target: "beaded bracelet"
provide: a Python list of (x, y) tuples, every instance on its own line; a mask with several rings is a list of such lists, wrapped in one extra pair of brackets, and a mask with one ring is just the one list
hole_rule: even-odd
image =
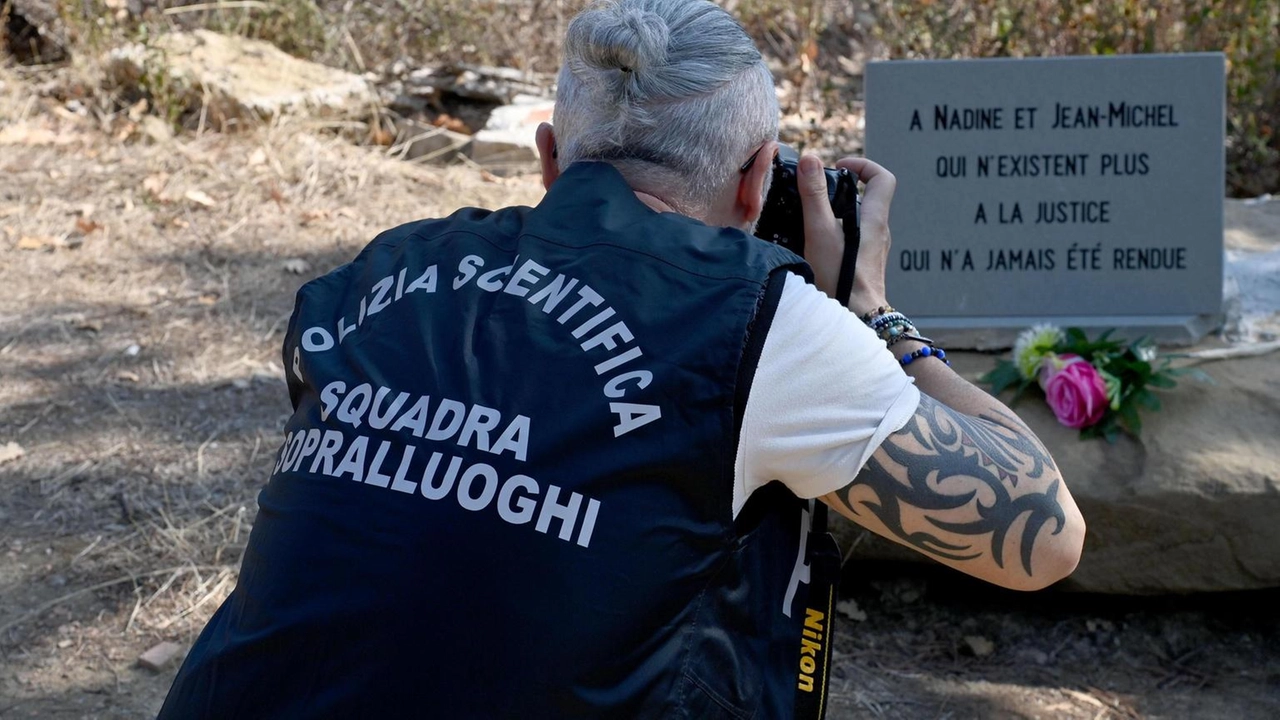
[(950, 361), (946, 359), (946, 355), (945, 351), (939, 348), (935, 348), (931, 345), (927, 345), (908, 354), (904, 354), (900, 359), (900, 365), (904, 367), (909, 365), (918, 358), (927, 357), (934, 357), (944, 362), (947, 366), (951, 365)]
[(906, 333), (916, 333), (915, 325), (906, 316), (899, 313), (891, 313), (880, 317), (873, 321), (869, 327), (883, 340), (887, 341), (891, 338)]
[(884, 328), (877, 333), (881, 340), (885, 341), (887, 345), (891, 344), (903, 336), (916, 334), (919, 332), (909, 320), (905, 322), (888, 326)]
[(878, 329), (886, 325), (904, 321), (909, 321), (905, 315), (899, 312), (894, 311), (879, 315), (865, 323), (873, 329)]
[(924, 343), (931, 346), (935, 343), (932, 339), (922, 336), (915, 332), (910, 333), (903, 333), (894, 337), (887, 341), (886, 346), (889, 347), (903, 340), (910, 340)]
[(886, 305), (864, 314), (859, 317), (864, 324), (870, 325), (874, 319), (880, 316), (891, 313), (896, 313), (895, 309), (891, 306)]

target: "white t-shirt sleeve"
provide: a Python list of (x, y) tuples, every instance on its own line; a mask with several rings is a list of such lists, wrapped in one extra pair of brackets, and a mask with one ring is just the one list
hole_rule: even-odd
[(801, 498), (815, 498), (848, 485), (887, 436), (902, 428), (917, 409), (920, 393), (883, 341), (848, 310), (796, 275), (788, 275), (775, 316), (767, 334), (746, 405), (736, 459), (733, 510), (735, 518), (754, 490), (777, 478)]

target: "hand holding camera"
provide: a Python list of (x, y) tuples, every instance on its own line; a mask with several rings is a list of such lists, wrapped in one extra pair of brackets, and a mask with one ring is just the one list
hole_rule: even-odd
[[(884, 278), (890, 248), (889, 211), (896, 184), (893, 174), (878, 164), (864, 158), (845, 157), (838, 162), (835, 169), (824, 168), (816, 156), (810, 154), (797, 158), (793, 150), (784, 146), (775, 162), (772, 184), (756, 233), (759, 237), (782, 244), (803, 256), (814, 270), (816, 286), (860, 315), (887, 304)], [(855, 189), (858, 179), (865, 183), (864, 195), (859, 198)], [(851, 277), (841, 278), (841, 271), (856, 268)], [(846, 251), (855, 252), (852, 257), (846, 257)], [(840, 287), (842, 278), (847, 287)]]

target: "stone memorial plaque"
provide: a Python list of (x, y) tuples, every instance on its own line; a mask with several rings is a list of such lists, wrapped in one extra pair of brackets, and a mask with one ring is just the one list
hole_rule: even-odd
[(1224, 57), (1216, 52), (1203, 54), (945, 61), (894, 61), (869, 63), (866, 73), (866, 156), (888, 167), (899, 179), (891, 216), (893, 239), (888, 281), (893, 302), (925, 331), (956, 346), (1006, 347), (1021, 329), (1038, 321), (1091, 328), (1126, 327), (1125, 337), (1147, 334), (1167, 342), (1192, 342), (1216, 325), (1222, 304), (1225, 96)]

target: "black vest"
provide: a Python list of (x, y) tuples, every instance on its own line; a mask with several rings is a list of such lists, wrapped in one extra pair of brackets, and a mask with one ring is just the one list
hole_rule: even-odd
[(446, 219), (417, 222), (385, 232), (348, 265), (301, 288), (283, 352), (295, 414), (260, 505), (237, 587), (204, 630), (175, 681), (160, 717), (691, 718), (788, 717), (814, 666), (799, 649), (804, 628), (830, 623), (828, 597), (810, 599), (801, 550), (808, 507), (775, 482), (756, 493), (737, 521), (730, 516), (735, 454), (746, 393), (787, 269), (808, 273), (795, 255), (742, 233), (647, 209), (608, 165), (585, 163), (571, 166), (536, 209), (463, 210)]

